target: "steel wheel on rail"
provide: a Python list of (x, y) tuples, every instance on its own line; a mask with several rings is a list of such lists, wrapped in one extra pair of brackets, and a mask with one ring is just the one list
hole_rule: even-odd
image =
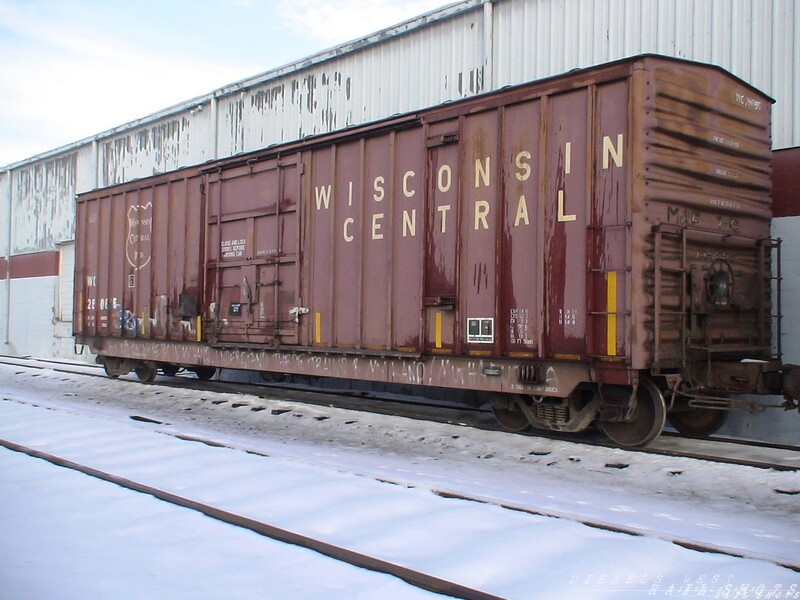
[(600, 428), (607, 437), (618, 446), (625, 447), (637, 447), (646, 445), (660, 435), (666, 422), (666, 408), (663, 395), (658, 387), (652, 381), (644, 379), (640, 382), (637, 392), (636, 404), (631, 419), (627, 421), (605, 421), (600, 423)]
[(209, 380), (215, 376), (216, 372), (216, 367), (205, 367), (199, 366), (192, 369), (195, 373), (198, 379), (205, 381)]
[(723, 410), (718, 410), (706, 408), (692, 408), (671, 413), (667, 415), (668, 422), (680, 433), (685, 436), (695, 438), (704, 438), (709, 436), (718, 431), (727, 420), (728, 412)]
[(157, 375), (158, 371), (158, 367), (154, 365), (148, 364), (141, 364), (135, 368), (135, 372), (140, 381), (145, 383), (149, 383), (154, 381)]
[(493, 415), (497, 421), (504, 429), (514, 432), (520, 432), (525, 430), (530, 427), (530, 423), (513, 398), (505, 394), (492, 394), (491, 403), (491, 408)]
[(160, 369), (165, 376), (173, 377), (177, 375), (180, 370), (179, 366), (167, 363), (165, 363), (160, 365)]

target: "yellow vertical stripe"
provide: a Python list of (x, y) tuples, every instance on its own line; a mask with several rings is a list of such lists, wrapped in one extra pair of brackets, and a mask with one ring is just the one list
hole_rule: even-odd
[(435, 348), (442, 348), (442, 312), (436, 312), (435, 317)]
[(321, 313), (316, 311), (315, 316), (315, 344), (321, 344)]
[(617, 338), (617, 314), (613, 314), (617, 312), (617, 273), (612, 271), (607, 273), (607, 352), (609, 356), (617, 356), (616, 344)]
[(196, 318), (196, 341), (201, 343), (202, 339), (202, 318), (199, 314)]
[(141, 315), (141, 335), (145, 337), (147, 336), (148, 311), (143, 311)]

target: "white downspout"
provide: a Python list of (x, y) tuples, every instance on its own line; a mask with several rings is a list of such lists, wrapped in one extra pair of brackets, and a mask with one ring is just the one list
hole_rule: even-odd
[(483, 5), (484, 31), (483, 50), (484, 70), (484, 91), (491, 91), (495, 89), (494, 70), (494, 38), (493, 15), (493, 0), (486, 0)]
[(11, 310), (11, 261), (13, 222), (13, 171), (9, 168), (6, 172), (8, 178), (6, 187), (7, 191), (8, 211), (7, 209), (8, 219), (7, 243), (6, 256), (6, 302), (4, 343), (10, 348), (10, 332)]

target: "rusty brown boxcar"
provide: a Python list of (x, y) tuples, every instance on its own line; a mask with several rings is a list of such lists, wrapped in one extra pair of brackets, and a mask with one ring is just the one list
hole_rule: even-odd
[(506, 427), (580, 431), (595, 423), (619, 445), (645, 445), (662, 431), (667, 415), (679, 430), (698, 436), (715, 430), (737, 393), (781, 393), (783, 368), (771, 342), (779, 311), (771, 300), (778, 243), (770, 238), (770, 98), (717, 67), (654, 56), (640, 56), (351, 129), (81, 195), (78, 200), (74, 331), (78, 342), (89, 346), (112, 377), (134, 370), (144, 381), (184, 366), (207, 378), (218, 367), (472, 389)]

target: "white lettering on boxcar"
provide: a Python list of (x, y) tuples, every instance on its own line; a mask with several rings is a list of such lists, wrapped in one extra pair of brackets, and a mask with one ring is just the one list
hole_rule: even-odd
[(557, 199), (557, 205), (558, 213), (557, 217), (559, 222), (570, 222), (576, 220), (576, 214), (565, 214), (565, 207), (564, 190), (558, 190)]
[(475, 202), (475, 215), (474, 228), (477, 232), (478, 228), (489, 229), (487, 218), (491, 207), (487, 201), (480, 200)]
[(446, 226), (447, 214), (451, 207), (451, 205), (442, 205), (437, 207), (437, 211), (441, 214), (441, 233), (444, 234), (446, 233)]
[(762, 111), (763, 104), (761, 100), (747, 96), (745, 94), (737, 93), (735, 95), (735, 99), (738, 104), (752, 110), (758, 111)]
[(374, 179), (373, 188), (375, 192), (373, 198), (377, 203), (383, 200), (385, 196), (385, 190), (383, 186), (385, 184), (385, 180), (383, 176), (379, 176)]
[(352, 242), (354, 238), (349, 231), (349, 226), (355, 222), (353, 218), (349, 217), (345, 219), (343, 226), (343, 237), (346, 242)]
[(410, 233), (411, 237), (416, 237), (416, 209), (412, 209), (411, 211), (403, 211), (403, 229), (402, 233), (403, 237), (407, 237)]
[(445, 164), (440, 167), (438, 171), (437, 178), (438, 190), (443, 193), (449, 192), (452, 182), (452, 171), (450, 166)]
[(518, 181), (524, 182), (530, 178), (532, 171), (530, 164), (525, 160), (530, 161), (532, 157), (529, 151), (522, 151), (517, 154), (515, 161), (515, 166), (520, 170), (515, 175)]
[(490, 187), (490, 163), (491, 157), (487, 155), (482, 162), (479, 158), (475, 160), (475, 171), (474, 188), (479, 188), (482, 182), (484, 187)]
[(232, 258), (243, 257), (246, 246), (246, 239), (235, 239), (233, 240), (223, 240), (221, 243), (221, 250), (222, 258)]
[[(352, 242), (358, 234), (372, 240), (384, 240), (387, 235), (385, 210), (369, 214), (362, 210), (359, 214), (339, 221), (345, 242)], [(623, 167), (625, 163), (625, 133), (603, 135), (591, 156), (595, 164), (601, 164), (604, 170)], [(537, 215), (537, 199), (533, 198), (534, 206), (528, 206), (529, 191), (523, 193), (518, 189), (515, 194), (506, 199), (494, 199), (494, 202), (507, 203), (509, 207), (504, 213), (512, 227), (531, 226), (531, 210)], [(530, 149), (515, 149), (511, 173), (519, 183), (535, 179), (533, 156)], [(474, 158), (473, 188), (492, 187), (492, 155)], [(399, 234), (403, 237), (417, 237), (417, 208), (398, 208), (403, 216), (391, 219), (391, 224), (401, 222)], [(489, 221), (493, 198), (474, 200), (473, 229), (490, 231)], [(555, 216), (558, 223), (577, 222), (577, 213), (569, 211), (566, 191), (567, 185), (562, 182), (557, 190)], [(434, 190), (444, 194), (452, 191), (455, 183), (452, 164), (440, 164), (436, 170)], [(336, 200), (333, 183), (313, 186), (317, 210), (328, 210)], [(372, 180), (372, 199), (376, 202), (393, 201), (395, 188), (393, 183), (387, 195), (387, 176), (378, 174)], [(447, 204), (435, 205), (434, 217), (440, 218), (440, 224), (432, 226), (442, 234), (455, 234), (458, 228), (448, 224), (453, 201)], [(414, 198), (418, 191), (416, 170), (406, 170), (401, 177), (400, 190), (403, 198)], [(572, 142), (564, 142), (559, 148), (559, 166), (565, 176), (572, 173)], [(347, 182), (347, 207), (356, 207), (366, 196), (354, 194), (354, 179)], [(726, 168), (717, 168), (716, 175), (733, 179), (741, 178), (741, 174)], [(223, 248), (223, 258), (243, 256), (245, 248)], [(131, 237), (135, 242), (148, 241), (149, 233), (134, 232)], [(715, 135), (714, 141), (719, 144), (734, 145), (733, 141)], [(150, 227), (151, 219), (140, 219), (143, 225)], [(362, 225), (360, 219), (367, 219)], [(131, 252), (139, 252), (137, 247)], [(392, 208), (390, 214), (396, 214)]]
[(607, 170), (611, 164), (609, 159), (613, 159), (614, 163), (616, 167), (623, 167), (623, 145), (624, 137), (622, 133), (617, 135), (617, 143), (615, 147), (612, 143), (610, 136), (604, 136), (602, 144), (603, 164), (603, 169)]
[(333, 187), (329, 184), (326, 186), (315, 186), (316, 202), (317, 210), (321, 210), (322, 206), (326, 209), (330, 208), (329, 207), (331, 196), (331, 187)]
[(384, 213), (375, 213), (372, 218), (372, 240), (379, 240), (384, 238), (384, 236), (381, 232), (381, 225), (380, 221), (384, 218)]
[(516, 227), (523, 223), (526, 225), (530, 224), (526, 198), (525, 199), (525, 195), (520, 195), (515, 216), (514, 227)]
[(416, 173), (413, 171), (407, 171), (403, 177), (403, 193), (405, 197), (410, 198), (414, 196), (416, 192), (415, 190), (409, 188), (409, 179), (415, 177)]

